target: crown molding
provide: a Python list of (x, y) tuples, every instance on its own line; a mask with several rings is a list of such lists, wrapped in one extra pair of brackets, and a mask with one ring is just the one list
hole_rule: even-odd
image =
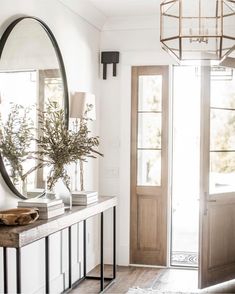
[(93, 26), (100, 31), (101, 31), (107, 19), (107, 17), (91, 3), (89, 1), (85, 0), (58, 0), (61, 4), (65, 6), (76, 14), (78, 15), (91, 25)]

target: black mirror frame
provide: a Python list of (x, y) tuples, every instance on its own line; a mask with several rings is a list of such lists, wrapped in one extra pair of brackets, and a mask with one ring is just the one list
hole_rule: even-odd
[[(51, 41), (55, 51), (58, 61), (60, 68), (61, 73), (63, 82), (64, 96), (64, 104), (66, 124), (68, 128), (69, 112), (69, 102), (68, 87), (66, 73), (64, 64), (61, 52), (59, 48), (58, 44), (54, 35), (48, 26), (41, 20), (35, 17), (25, 16), (26, 17), (21, 17), (13, 21), (7, 28), (4, 32), (0, 40), (0, 58), (1, 60), (2, 53), (3, 51), (8, 38), (15, 26), (20, 22), (26, 19), (31, 19), (39, 23), (44, 30)], [(0, 155), (0, 171), (3, 178), (5, 182), (9, 188), (14, 194), (22, 199), (28, 199), (18, 191), (12, 182), (6, 170), (1, 154)]]

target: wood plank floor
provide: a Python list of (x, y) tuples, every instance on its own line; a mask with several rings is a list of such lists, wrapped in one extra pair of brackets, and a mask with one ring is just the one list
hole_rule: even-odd
[[(216, 287), (211, 287), (204, 290), (199, 290), (197, 287), (197, 270), (169, 269), (162, 269), (138, 267), (118, 267), (116, 282), (109, 288), (104, 293), (127, 293), (130, 288), (149, 288), (156, 289), (158, 293), (177, 293), (183, 294), (210, 293), (230, 294), (235, 293), (235, 281), (222, 284)], [(99, 281), (90, 280), (86, 280), (71, 292), (72, 294), (99, 293)], [(105, 269), (106, 277), (111, 276), (111, 267), (106, 265)], [(94, 275), (98, 273), (99, 268), (98, 267), (90, 273)]]
[[(114, 284), (108, 289), (107, 289), (105, 293), (127, 293), (128, 289), (134, 286), (138, 286), (142, 288), (146, 288), (153, 287), (161, 270), (159, 269), (132, 267), (119, 267), (118, 265), (117, 272), (117, 278)], [(79, 293), (98, 293), (99, 289), (99, 281), (89, 280), (85, 280), (76, 288), (70, 293), (76, 294)], [(105, 266), (105, 276), (111, 277), (111, 266)], [(98, 267), (89, 274), (94, 275), (99, 272)]]

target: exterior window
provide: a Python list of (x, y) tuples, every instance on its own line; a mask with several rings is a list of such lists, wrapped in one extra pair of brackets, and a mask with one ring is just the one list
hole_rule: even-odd
[(138, 125), (137, 132), (138, 136), (137, 153), (138, 158), (137, 163), (137, 186), (161, 186), (161, 157), (162, 113), (162, 75), (146, 75), (144, 76), (139, 76), (138, 85), (138, 108), (137, 112), (138, 116)]
[(219, 80), (211, 79), (211, 96), (210, 119), (210, 192), (211, 194), (235, 191), (235, 80), (234, 75), (229, 79), (223, 79)]

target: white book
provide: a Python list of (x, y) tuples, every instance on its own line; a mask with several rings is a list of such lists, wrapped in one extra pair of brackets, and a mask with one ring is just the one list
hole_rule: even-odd
[(90, 197), (76, 196), (72, 195), (72, 199), (77, 200), (87, 201), (88, 200), (98, 199), (98, 194), (96, 195), (90, 196)]
[(39, 219), (43, 220), (50, 219), (50, 218), (58, 216), (64, 214), (64, 208), (65, 207), (54, 210), (46, 212), (40, 212), (39, 210)]
[[(60, 203), (60, 204), (47, 207), (37, 207), (38, 211), (43, 213), (44, 211), (44, 213), (50, 211), (59, 209), (64, 207), (64, 203)], [(18, 208), (22, 208), (24, 206), (19, 206), (18, 204)]]
[(64, 208), (64, 203), (60, 203), (60, 204), (47, 207), (39, 207), (38, 210), (39, 208), (39, 213), (42, 212), (46, 212), (56, 210), (62, 208)]
[(88, 198), (94, 196), (98, 196), (98, 192), (96, 191), (73, 191), (72, 194), (73, 197), (84, 197)]
[(38, 188), (34, 188), (36, 189), (27, 190), (27, 197), (30, 198), (36, 197), (43, 194), (45, 191), (45, 189)]
[(91, 199), (85, 200), (73, 200), (72, 203), (74, 205), (86, 205), (97, 202), (98, 201), (98, 197), (95, 199), (93, 199), (89, 200)]
[(84, 202), (96, 200), (98, 199), (98, 195), (95, 195), (91, 197), (86, 197), (72, 196), (72, 200), (75, 201), (84, 201)]
[(32, 198), (30, 199), (18, 201), (18, 207), (49, 207), (63, 203), (61, 199), (57, 199), (39, 198)]

